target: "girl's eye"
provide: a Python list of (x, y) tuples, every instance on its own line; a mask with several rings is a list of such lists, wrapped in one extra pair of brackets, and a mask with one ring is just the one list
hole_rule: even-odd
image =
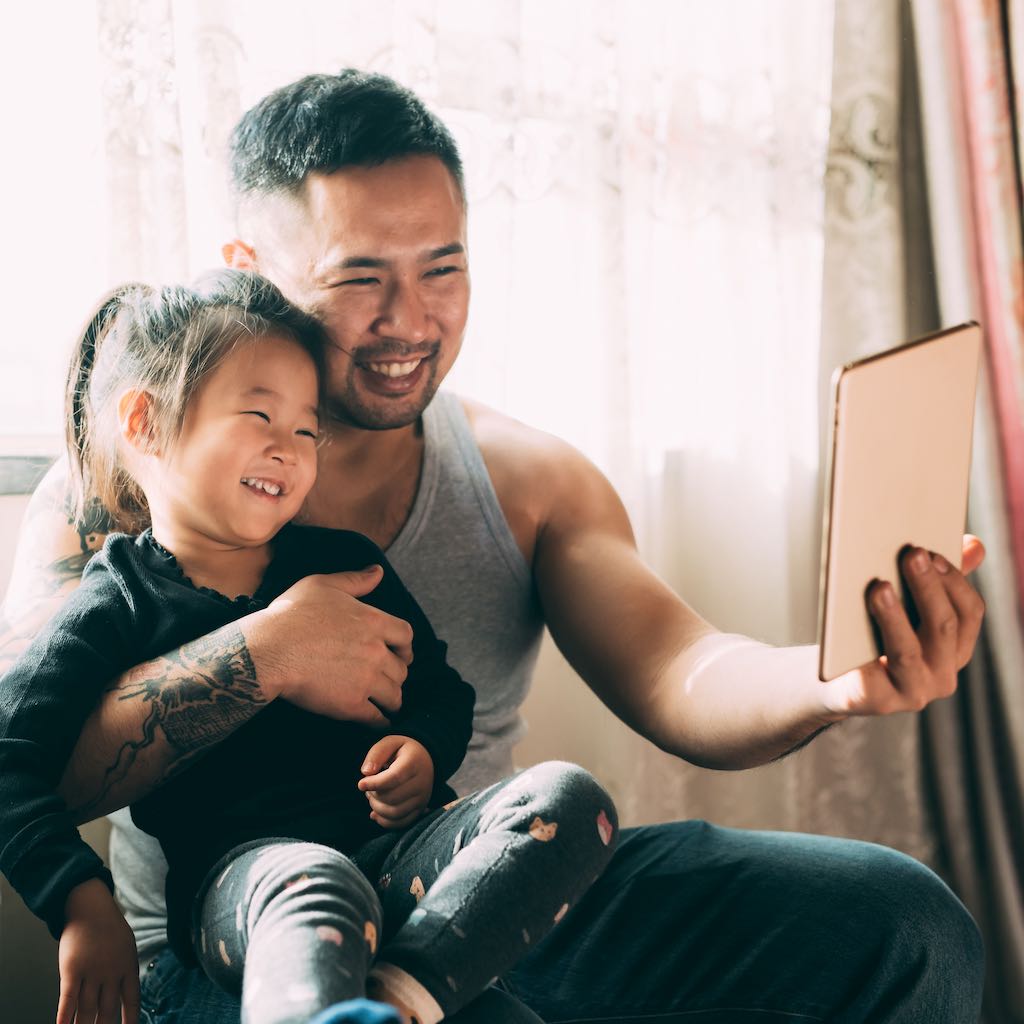
[(242, 414), (254, 415), (259, 417), (264, 420), (268, 423), (270, 423), (270, 419), (269, 415), (264, 412), (257, 410), (247, 410)]
[(308, 430), (300, 430), (295, 433), (300, 436), (311, 438), (315, 440), (317, 436), (316, 433)]

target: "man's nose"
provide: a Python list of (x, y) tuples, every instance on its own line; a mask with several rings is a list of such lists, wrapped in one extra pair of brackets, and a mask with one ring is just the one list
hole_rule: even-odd
[(431, 338), (431, 314), (415, 281), (394, 280), (386, 292), (383, 306), (377, 325), (379, 331), (400, 339), (414, 343), (422, 342)]

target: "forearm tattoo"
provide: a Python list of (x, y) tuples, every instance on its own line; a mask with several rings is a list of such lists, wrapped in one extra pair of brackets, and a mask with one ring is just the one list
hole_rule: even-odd
[(156, 786), (173, 776), (248, 720), (267, 703), (242, 631), (229, 625), (126, 673), (111, 688), (118, 702), (140, 702), (149, 707), (138, 736), (123, 743), (105, 773), (101, 790), (87, 806), (78, 809), (84, 814), (103, 805), (113, 789), (126, 778), (139, 758), (158, 743), (161, 734), (171, 751), (159, 777), (152, 782)]

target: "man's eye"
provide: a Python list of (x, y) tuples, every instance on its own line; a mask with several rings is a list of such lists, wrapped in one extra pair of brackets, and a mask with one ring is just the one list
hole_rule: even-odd
[(379, 283), (379, 279), (374, 277), (362, 277), (364, 278), (349, 279), (338, 283), (341, 285), (370, 285)]
[(459, 272), (462, 268), (458, 266), (445, 266), (443, 267), (434, 268), (429, 271), (427, 276), (435, 276), (433, 277), (447, 276), (454, 273)]
[(247, 410), (242, 414), (250, 415), (254, 415), (259, 417), (269, 423), (271, 422), (269, 415), (262, 411), (256, 410)]

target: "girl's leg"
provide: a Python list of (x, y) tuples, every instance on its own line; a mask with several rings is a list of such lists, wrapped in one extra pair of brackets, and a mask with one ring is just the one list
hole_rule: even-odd
[(278, 841), (247, 848), (230, 857), (200, 895), (194, 940), (195, 951), (206, 974), (225, 989), (241, 995), (243, 1024), (305, 1023), (326, 1006), (364, 995), (367, 973), (376, 951), (381, 927), (380, 904), (367, 880), (349, 858), (327, 847), (308, 843)]
[(378, 883), (385, 922), (385, 940), (370, 979), (370, 993), (397, 999), (413, 1010), (421, 1024), (431, 1024), (465, 1006), (554, 927), (607, 865), (613, 849), (618, 820), (611, 799), (587, 771), (565, 762), (546, 762), (462, 800), (411, 828), (384, 863)]

